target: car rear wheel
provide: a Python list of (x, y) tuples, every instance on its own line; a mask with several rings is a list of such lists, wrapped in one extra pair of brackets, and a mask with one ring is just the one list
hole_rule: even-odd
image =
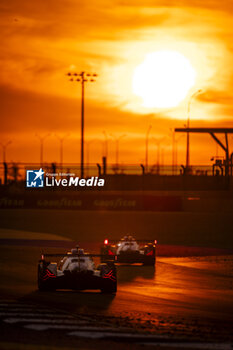
[(38, 264), (38, 290), (41, 291), (50, 291), (55, 290), (55, 288), (51, 286), (51, 284), (46, 281), (43, 280), (44, 272), (44, 265), (42, 265), (40, 264), (42, 263)]
[(107, 260), (107, 251), (106, 247), (101, 247), (100, 253), (101, 255), (100, 259), (101, 263), (105, 263)]
[(43, 280), (43, 275), (44, 269), (41, 265), (40, 263), (38, 266), (38, 287), (39, 291), (43, 291), (46, 290), (45, 284)]
[(113, 294), (117, 292), (117, 277), (116, 268), (114, 264), (113, 263), (109, 263), (107, 264), (101, 264), (100, 267), (100, 273), (102, 280), (101, 291), (102, 293)]
[(155, 261), (156, 253), (155, 247), (150, 244), (146, 245), (148, 246), (145, 246), (143, 262), (143, 265), (149, 266), (153, 266), (155, 265)]
[(146, 266), (154, 266), (155, 264), (155, 257), (151, 256), (153, 257), (149, 257), (145, 256), (144, 259), (143, 265)]

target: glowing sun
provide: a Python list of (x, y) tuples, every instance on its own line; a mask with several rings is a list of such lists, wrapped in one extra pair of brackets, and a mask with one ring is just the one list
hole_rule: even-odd
[(178, 52), (165, 50), (167, 51), (159, 51), (148, 54), (143, 62), (135, 68), (133, 79), (133, 91), (135, 95), (140, 96), (143, 100), (143, 106), (147, 107), (168, 108), (177, 106), (186, 96), (190, 88), (192, 88), (195, 82), (196, 72), (187, 58)]

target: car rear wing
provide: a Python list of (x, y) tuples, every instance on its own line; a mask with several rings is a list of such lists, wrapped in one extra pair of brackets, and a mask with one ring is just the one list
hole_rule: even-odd
[(107, 257), (110, 261), (114, 261), (117, 260), (117, 256), (113, 254), (114, 255), (108, 256), (110, 255), (100, 254), (92, 254), (86, 253), (82, 254), (62, 253), (51, 253), (53, 254), (47, 253), (42, 253), (40, 261), (41, 260), (45, 260), (45, 258), (56, 257), (60, 258), (69, 257), (100, 257), (105, 258)]
[[(133, 239), (128, 241), (134, 241), (138, 243), (150, 243), (155, 245), (157, 244), (157, 240), (149, 239), (151, 240), (145, 239)], [(113, 244), (115, 244), (121, 242), (121, 239), (105, 239), (104, 241), (104, 245)]]

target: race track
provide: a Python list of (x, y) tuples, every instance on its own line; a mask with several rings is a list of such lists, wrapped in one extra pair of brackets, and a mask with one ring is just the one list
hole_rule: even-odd
[[(233, 318), (233, 255), (227, 256), (183, 257), (158, 257), (155, 268), (136, 265), (131, 266), (123, 265), (118, 265), (118, 291), (116, 295), (104, 295), (98, 292), (78, 292), (74, 291), (38, 292), (36, 282), (36, 264), (42, 248), (34, 247), (7, 246), (1, 245), (2, 282), (0, 291), (2, 300), (8, 300), (25, 304), (32, 304), (39, 308), (44, 307), (77, 316), (88, 315), (92, 327), (96, 327), (103, 321), (113, 328), (135, 331), (140, 334), (145, 332), (157, 336), (173, 337), (195, 341), (222, 342), (233, 342), (232, 330)], [(12, 327), (19, 325), (24, 327), (32, 324), (31, 320), (21, 316), (20, 311)], [(12, 257), (18, 256), (20, 263), (16, 265)], [(34, 240), (37, 246), (38, 241)]]

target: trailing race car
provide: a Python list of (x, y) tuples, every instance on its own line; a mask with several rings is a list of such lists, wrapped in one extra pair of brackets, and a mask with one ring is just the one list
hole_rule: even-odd
[[(88, 290), (93, 289), (99, 289), (103, 293), (116, 293), (117, 289), (117, 274), (114, 259), (101, 264), (96, 268), (94, 263), (92, 257), (100, 257), (100, 255), (84, 253), (84, 250), (75, 248), (66, 254), (43, 254), (38, 265), (38, 289), (41, 291), (46, 291), (60, 289)], [(62, 257), (59, 264), (52, 262), (50, 258), (55, 258), (57, 257)]]
[(156, 256), (156, 245), (157, 241), (156, 240), (153, 242), (144, 240), (139, 242), (148, 242), (143, 245), (139, 245), (138, 241), (136, 241), (131, 235), (127, 235), (116, 243), (110, 244), (107, 238), (104, 240), (104, 244), (101, 248), (101, 262), (105, 262), (112, 258), (119, 263), (141, 263), (144, 265), (154, 265)]

